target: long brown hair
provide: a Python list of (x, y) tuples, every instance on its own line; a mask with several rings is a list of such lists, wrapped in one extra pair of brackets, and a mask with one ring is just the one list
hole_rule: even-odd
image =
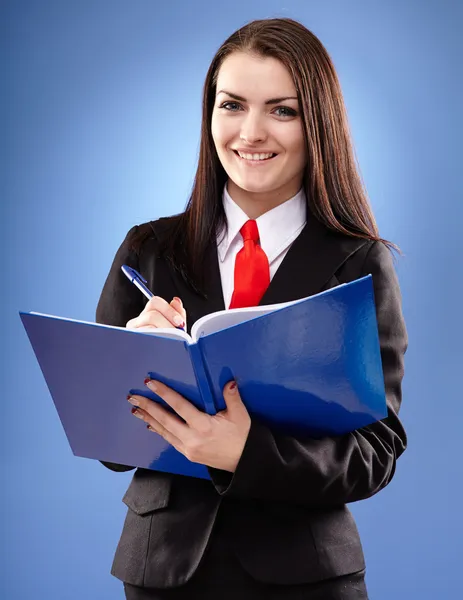
[(310, 212), (329, 229), (346, 235), (383, 242), (392, 248), (396, 248), (393, 244), (379, 237), (378, 229), (356, 164), (341, 87), (333, 64), (326, 50), (318, 38), (300, 23), (287, 17), (252, 21), (231, 35), (218, 50), (208, 70), (204, 85), (199, 159), (191, 195), (185, 211), (176, 222), (175, 229), (165, 242), (166, 254), (191, 282), (201, 286), (203, 262), (207, 251), (216, 241), (217, 229), (226, 223), (221, 197), (227, 178), (216, 151), (211, 130), (211, 122), (219, 70), (225, 58), (234, 52), (249, 52), (260, 56), (277, 58), (291, 73), (297, 92), (301, 113), (308, 160), (303, 181)]

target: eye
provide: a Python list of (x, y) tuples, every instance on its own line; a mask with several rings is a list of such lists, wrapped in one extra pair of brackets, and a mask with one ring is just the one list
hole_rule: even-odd
[(219, 107), (232, 112), (236, 112), (239, 107), (240, 109), (240, 105), (236, 102), (228, 101), (226, 102), (225, 102)]
[(289, 107), (285, 106), (280, 106), (275, 109), (275, 111), (283, 111), (278, 114), (278, 116), (287, 117), (294, 117), (298, 115), (297, 111)]
[[(282, 117), (295, 117), (299, 114), (296, 110), (291, 108), (287, 106), (282, 106), (275, 108), (273, 112), (277, 114), (277, 116)], [(224, 109), (230, 112), (237, 112), (243, 108), (238, 102), (232, 101), (227, 101), (222, 103), (219, 108)]]

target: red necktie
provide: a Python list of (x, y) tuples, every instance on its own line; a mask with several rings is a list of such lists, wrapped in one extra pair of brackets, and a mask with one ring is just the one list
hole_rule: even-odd
[(258, 305), (270, 282), (270, 272), (268, 259), (264, 251), (258, 243), (259, 235), (257, 224), (255, 220), (248, 220), (240, 230), (244, 242), (244, 246), (237, 254), (235, 263), (234, 280), (234, 289), (231, 301), (230, 308), (237, 308), (254, 306)]

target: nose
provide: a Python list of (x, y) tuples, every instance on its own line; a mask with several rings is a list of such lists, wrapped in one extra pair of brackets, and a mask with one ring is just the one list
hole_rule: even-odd
[(267, 134), (263, 125), (262, 120), (257, 114), (253, 114), (250, 111), (242, 122), (240, 134), (240, 138), (241, 140), (250, 144), (254, 144), (257, 142), (261, 142), (265, 140), (267, 136)]

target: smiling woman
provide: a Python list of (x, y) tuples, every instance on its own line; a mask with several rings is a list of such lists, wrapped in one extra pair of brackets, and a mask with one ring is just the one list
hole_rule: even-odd
[(272, 57), (264, 57), (246, 52), (234, 52), (224, 60), (218, 73), (216, 101), (213, 108), (211, 128), (215, 147), (220, 161), (228, 176), (228, 192), (238, 206), (251, 218), (256, 218), (296, 195), (302, 185), (303, 175), (307, 160), (303, 128), (296, 88), (291, 75), (280, 61)]
[[(406, 436), (398, 417), (407, 336), (402, 313), (400, 292), (389, 249), (394, 245), (380, 237), (357, 171), (341, 91), (333, 64), (321, 42), (301, 24), (287, 18), (254, 21), (231, 35), (214, 56), (205, 80), (199, 161), (191, 196), (183, 213), (133, 227), (118, 250), (98, 303), (97, 322), (132, 328), (176, 327), (181, 320), (190, 327), (204, 315), (221, 309), (292, 301), (372, 273), (388, 413), (385, 419), (343, 436), (321, 438), (283, 435), (250, 416), (241, 400), (239, 376), (223, 388), (226, 410), (212, 417), (200, 412), (183, 397), (159, 381), (144, 381), (172, 408), (172, 413), (139, 394), (127, 397), (134, 416), (144, 422), (139, 435), (159, 435), (191, 461), (207, 465), (210, 481), (137, 469), (124, 499), (129, 509), (111, 572), (123, 581), (127, 599), (266, 599), (344, 600), (368, 598), (364, 581), (365, 563), (356, 526), (346, 504), (372, 496), (390, 483), (396, 469), (396, 461), (406, 448)], [(158, 295), (146, 302), (120, 271), (123, 263), (139, 271)], [(104, 462), (113, 471), (132, 468)]]

